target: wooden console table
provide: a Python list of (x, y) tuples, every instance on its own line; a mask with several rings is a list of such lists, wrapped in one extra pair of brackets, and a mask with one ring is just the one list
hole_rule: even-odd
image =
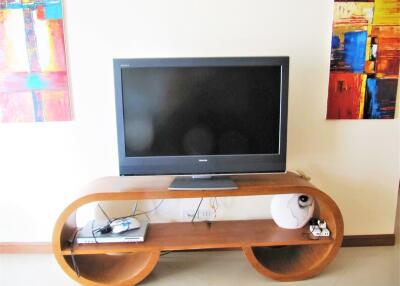
[[(234, 180), (238, 186), (238, 190), (196, 191), (171, 191), (167, 189), (174, 177), (166, 176), (134, 177), (106, 177), (93, 182), (83, 195), (67, 207), (60, 216), (56, 224), (53, 235), (53, 248), (56, 259), (64, 271), (75, 280), (84, 285), (135, 285), (148, 276), (157, 263), (161, 251), (207, 249), (236, 248), (242, 249), (249, 262), (257, 271), (266, 276), (281, 281), (289, 281), (307, 279), (320, 273), (335, 257), (341, 245), (343, 237), (343, 220), (339, 209), (331, 198), (294, 173), (268, 175), (235, 175)], [(295, 230), (280, 229), (271, 219), (230, 221), (215, 221), (210, 225), (204, 222), (194, 222), (155, 223), (150, 225), (145, 243), (90, 244), (71, 246), (69, 241), (76, 229), (75, 213), (79, 207), (90, 202), (116, 200), (174, 199), (189, 198), (270, 195), (288, 193), (302, 193), (312, 195), (316, 203), (316, 215), (326, 220), (331, 233), (331, 238), (310, 239), (306, 228)], [(80, 271), (80, 277), (74, 272), (72, 253)]]

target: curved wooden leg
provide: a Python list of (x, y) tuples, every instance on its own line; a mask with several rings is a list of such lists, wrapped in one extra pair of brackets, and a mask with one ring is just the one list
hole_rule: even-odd
[(307, 279), (317, 275), (332, 261), (336, 254), (335, 244), (320, 245), (296, 245), (272, 247), (244, 247), (243, 252), (250, 263), (258, 272), (267, 277), (280, 281), (294, 281)]
[(83, 285), (98, 286), (112, 285), (115, 286), (127, 286), (136, 285), (144, 279), (151, 273), (158, 261), (160, 255), (159, 251), (150, 251), (148, 252), (141, 252), (121, 254), (108, 254), (76, 255), (75, 258), (76, 263), (79, 269), (80, 275), (77, 275), (73, 266), (72, 257), (69, 255), (63, 257), (64, 263), (63, 268), (68, 275), (76, 281)]

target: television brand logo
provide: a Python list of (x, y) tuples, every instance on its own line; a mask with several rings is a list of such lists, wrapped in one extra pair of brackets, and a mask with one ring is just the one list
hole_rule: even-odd
[(198, 159), (198, 162), (208, 162), (208, 159)]

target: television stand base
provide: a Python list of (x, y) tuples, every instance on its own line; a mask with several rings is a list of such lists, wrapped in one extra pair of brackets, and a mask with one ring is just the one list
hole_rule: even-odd
[[(237, 190), (219, 190), (168, 191), (167, 188), (175, 177), (171, 176), (141, 176), (109, 177), (98, 179), (81, 192), (82, 197), (75, 199), (60, 215), (53, 231), (53, 253), (63, 270), (80, 285), (93, 286), (116, 286), (137, 285), (150, 274), (156, 265), (163, 251), (169, 251), (211, 249), (241, 249), (253, 268), (264, 276), (280, 281), (294, 281), (310, 278), (322, 272), (335, 257), (342, 243), (344, 226), (342, 216), (336, 204), (330, 197), (296, 174), (290, 172), (283, 174), (266, 174), (231, 176), (238, 186)], [(233, 220), (213, 221), (211, 225), (206, 222), (183, 222), (151, 223), (144, 242), (138, 243), (71, 244), (69, 240), (73, 237), (77, 228), (76, 221), (76, 212), (82, 205), (97, 202), (129, 201), (172, 199), (182, 200), (187, 199), (222, 197), (242, 199), (264, 195), (302, 193), (313, 197), (315, 204), (315, 216), (325, 220), (331, 233), (330, 237), (320, 237), (316, 239), (309, 236), (307, 227), (299, 229), (281, 229), (271, 219), (246, 220), (246, 211), (239, 210), (242, 220)], [(156, 284), (160, 280), (156, 278), (144, 284)], [(337, 270), (330, 269), (328, 276), (341, 270), (339, 266)], [(221, 279), (225, 278), (221, 270)], [(79, 276), (74, 270), (79, 269)], [(179, 265), (177, 271), (183, 270)], [(171, 276), (174, 269), (171, 265)], [(265, 206), (267, 213), (268, 205)]]
[(228, 177), (220, 176), (195, 176), (191, 177), (176, 177), (168, 188), (170, 190), (223, 190), (236, 189), (238, 188), (234, 181)]

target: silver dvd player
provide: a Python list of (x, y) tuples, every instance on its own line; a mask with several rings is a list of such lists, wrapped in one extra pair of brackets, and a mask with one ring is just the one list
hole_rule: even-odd
[(89, 221), (82, 229), (78, 231), (76, 238), (76, 242), (79, 244), (105, 243), (113, 243), (136, 242), (144, 242), (147, 231), (149, 225), (148, 222), (141, 221), (141, 227), (137, 229), (129, 230), (125, 232), (116, 234), (112, 233), (113, 232), (102, 234), (98, 231), (94, 231), (100, 228), (107, 225), (107, 221), (101, 220), (94, 221)]

